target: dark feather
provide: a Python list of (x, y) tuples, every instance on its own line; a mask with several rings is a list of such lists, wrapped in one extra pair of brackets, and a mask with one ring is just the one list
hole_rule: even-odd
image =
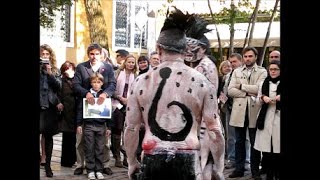
[(185, 14), (180, 10), (178, 9), (174, 6), (171, 7), (175, 8), (171, 11), (170, 12), (168, 7), (166, 16), (167, 17), (161, 30), (162, 31), (170, 29), (180, 29), (180, 30), (185, 32), (193, 23), (194, 19), (192, 15), (188, 14), (189, 13)]
[(200, 17), (195, 15), (193, 18), (194, 19), (193, 23), (190, 27), (186, 32), (186, 36), (189, 37), (196, 39), (201, 39), (204, 35), (206, 33), (212, 30), (208, 29), (207, 28), (208, 22)]

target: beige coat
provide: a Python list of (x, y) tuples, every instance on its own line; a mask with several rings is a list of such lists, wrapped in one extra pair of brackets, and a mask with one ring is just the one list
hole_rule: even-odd
[[(263, 152), (271, 152), (271, 145), (272, 143), (274, 153), (280, 153), (280, 111), (276, 109), (276, 105), (275, 103), (268, 105), (267, 113), (266, 113), (264, 129), (262, 130), (257, 129), (254, 147), (256, 149)], [(270, 82), (269, 95), (270, 98), (275, 98), (276, 96), (276, 90), (279, 83), (279, 81), (277, 84)], [(259, 87), (259, 92), (258, 97), (261, 104), (262, 102), (261, 97), (261, 93), (262, 83)]]
[[(232, 75), (228, 89), (228, 95), (233, 97), (233, 102), (232, 111), (229, 125), (237, 127), (244, 127), (245, 116), (247, 103), (249, 108), (248, 110), (249, 116), (249, 128), (255, 128), (256, 126), (257, 116), (258, 112), (261, 107), (261, 105), (255, 101), (256, 97), (252, 96), (246, 96), (246, 93), (249, 93), (257, 95), (258, 94), (259, 84), (264, 81), (267, 76), (267, 72), (265, 68), (261, 67), (256, 64), (254, 64), (252, 72), (250, 78), (249, 82), (247, 75), (247, 70), (246, 66), (238, 67), (240, 68), (235, 69)], [(240, 84), (242, 84), (241, 90), (235, 87)]]

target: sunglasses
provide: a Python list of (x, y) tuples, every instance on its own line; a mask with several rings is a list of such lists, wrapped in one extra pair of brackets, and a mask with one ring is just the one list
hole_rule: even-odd
[(279, 56), (270, 56), (270, 58), (279, 58)]

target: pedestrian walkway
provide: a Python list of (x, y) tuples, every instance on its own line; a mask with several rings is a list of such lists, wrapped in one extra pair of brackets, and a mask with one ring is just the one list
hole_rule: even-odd
[[(58, 134), (53, 137), (54, 141), (54, 143), (52, 161), (51, 167), (53, 172), (53, 178), (47, 178), (45, 175), (44, 167), (40, 166), (40, 180), (87, 180), (87, 177), (86, 172), (82, 175), (74, 175), (73, 173), (76, 166), (71, 167), (73, 168), (61, 167), (60, 164), (61, 151), (62, 137), (62, 133)], [(106, 180), (127, 180), (129, 179), (127, 175), (127, 169), (123, 168), (119, 168), (114, 166), (115, 161), (112, 157), (112, 155), (111, 154), (111, 159), (110, 166), (114, 174), (110, 175), (104, 175)], [(246, 171), (244, 177), (238, 178), (228, 178), (228, 175), (231, 174), (234, 169), (225, 169), (224, 174), (226, 180), (247, 180), (252, 179), (250, 171)], [(262, 175), (263, 180), (265, 179), (264, 175), (263, 177)]]

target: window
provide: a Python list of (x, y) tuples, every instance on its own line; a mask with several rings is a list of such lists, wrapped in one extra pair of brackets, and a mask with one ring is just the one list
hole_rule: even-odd
[(63, 16), (63, 23), (61, 27), (61, 29), (64, 33), (63, 36), (64, 42), (66, 42), (67, 47), (74, 47), (74, 11), (74, 1), (72, 1), (72, 5), (67, 5), (64, 7)]
[(64, 41), (66, 42), (70, 42), (70, 33), (71, 35), (70, 28), (70, 18), (71, 6), (67, 5), (69, 6), (65, 6), (64, 9), (64, 19), (63, 23), (64, 22), (61, 28), (63, 31), (64, 29)]
[(75, 18), (74, 14), (75, 10), (74, 1), (72, 1), (72, 5), (68, 6), (64, 6), (62, 11), (54, 11), (55, 16), (54, 17), (54, 23), (52, 28), (48, 28), (40, 27), (40, 44), (44, 43), (49, 44), (52, 46), (54, 44), (58, 46), (74, 47), (74, 28)]
[(113, 30), (114, 28), (112, 42), (113, 49), (120, 49), (120, 48), (128, 50), (130, 52), (135, 52), (139, 50), (141, 45), (141, 49), (147, 49), (147, 38), (148, 38), (147, 34), (148, 24), (147, 20), (148, 20), (147, 14), (148, 10), (148, 5), (145, 1), (143, 2), (132, 0), (115, 0), (113, 6), (113, 19), (116, 21), (113, 21)]

